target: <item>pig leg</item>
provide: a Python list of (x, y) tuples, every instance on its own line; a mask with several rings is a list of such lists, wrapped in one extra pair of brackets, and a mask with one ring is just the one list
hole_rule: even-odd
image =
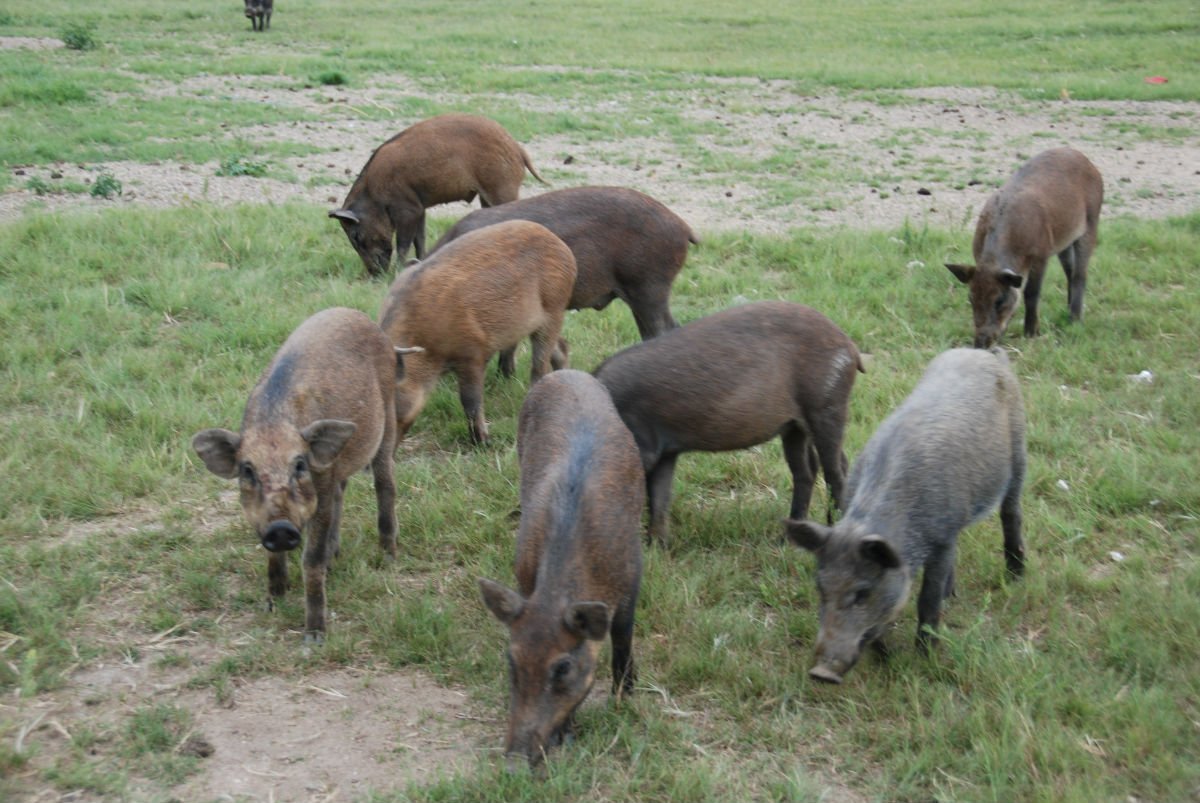
[(288, 552), (283, 551), (269, 553), (268, 564), (268, 587), (269, 593), (268, 610), (273, 609), (274, 598), (284, 596), (288, 585)]
[(511, 378), (515, 372), (515, 352), (516, 348), (512, 347), (499, 352), (497, 363), (498, 369), (505, 378)]
[(647, 340), (679, 326), (668, 309), (669, 287), (649, 289), (640, 288), (625, 299), (630, 308), (642, 340)]
[(488, 443), (489, 436), (483, 410), (483, 390), (486, 356), (482, 360), (470, 359), (459, 365), (456, 371), (458, 379), (460, 401), (468, 420), (472, 442), (479, 445)]
[(633, 692), (636, 676), (632, 651), (632, 640), (634, 628), (634, 604), (629, 604), (626, 610), (621, 610), (614, 616), (610, 629), (613, 652), (612, 656), (613, 694), (619, 697)]
[(532, 351), (531, 372), (531, 385), (553, 369), (553, 361), (554, 351), (559, 348), (558, 343), (562, 320), (561, 312), (558, 316), (551, 316), (545, 325), (532, 333), (531, 338)]
[(793, 478), (793, 494), (789, 517), (794, 520), (802, 520), (807, 518), (816, 471), (816, 467), (811, 440), (805, 430), (793, 424), (785, 429), (781, 437), (785, 459)]
[(385, 426), (385, 434), (379, 449), (372, 462), (372, 467), (377, 505), (377, 522), (380, 545), (384, 551), (388, 562), (394, 562), (396, 556), (397, 540), (397, 523), (395, 510), (396, 494), (393, 453), (395, 442), (395, 431), (394, 416), (385, 416), (389, 421)]
[(1041, 288), (1046, 266), (1046, 260), (1042, 259), (1039, 263), (1035, 263), (1031, 268), (1025, 283), (1024, 292), (1025, 315), (1024, 326), (1024, 337), (1036, 337), (1039, 333), (1038, 310)]
[(558, 337), (551, 353), (550, 360), (552, 370), (561, 370), (569, 367), (569, 345), (563, 337)]
[(1025, 549), (1022, 534), (1022, 511), (1020, 497), (1020, 481), (1014, 482), (1001, 504), (1000, 514), (1004, 543), (1004, 551), (1007, 569), (1011, 576), (1018, 577), (1023, 574), (1025, 562)]
[(937, 630), (945, 590), (953, 575), (956, 549), (952, 543), (931, 555), (924, 568), (922, 584), (917, 603), (918, 613), (918, 630), (916, 642), (917, 646), (922, 652), (926, 652), (937, 640), (937, 635), (931, 631)]
[(646, 473), (647, 497), (649, 509), (649, 524), (648, 535), (651, 541), (665, 547), (669, 538), (668, 514), (671, 500), (673, 476), (677, 454), (662, 455), (655, 465)]
[(331, 546), (337, 543), (340, 522), (344, 484), (326, 481), (318, 484), (318, 509), (309, 524), (309, 537), (306, 541), (303, 558), (304, 576), (306, 599), (306, 624), (305, 641), (319, 643), (323, 641), (326, 624), (325, 580), (332, 557)]
[(1087, 267), (1095, 242), (1095, 233), (1089, 231), (1058, 255), (1068, 281), (1068, 301), (1071, 320), (1079, 321), (1082, 316), (1087, 277)]
[[(827, 414), (823, 417), (814, 417), (808, 422), (812, 432), (812, 442), (820, 461), (821, 469), (834, 506), (839, 510), (844, 510), (844, 485), (848, 470), (848, 461), (842, 447), (844, 435), (845, 421), (837, 414)], [(831, 508), (827, 513), (827, 523), (832, 524), (833, 514)]]

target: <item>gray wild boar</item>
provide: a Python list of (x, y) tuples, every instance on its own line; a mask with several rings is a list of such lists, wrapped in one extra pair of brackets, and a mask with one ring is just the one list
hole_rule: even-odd
[[(630, 188), (588, 186), (559, 190), (472, 212), (455, 223), (436, 243), (430, 253), (470, 231), (502, 221), (520, 218), (540, 223), (565, 242), (575, 256), (578, 274), (567, 308), (602, 310), (616, 297), (628, 304), (643, 340), (678, 326), (669, 309), (670, 289), (686, 258), (689, 243), (700, 242), (687, 223), (658, 201)], [(501, 353), (501, 371), (506, 375), (512, 374), (513, 356), (511, 351)]]
[(1097, 169), (1082, 153), (1066, 147), (1043, 151), (1028, 161), (987, 201), (978, 220), (973, 243), (975, 265), (945, 264), (955, 277), (968, 286), (974, 319), (976, 348), (989, 348), (1000, 339), (1018, 307), (1018, 292), (1023, 288), (1025, 307), (1024, 336), (1031, 337), (1038, 335), (1038, 304), (1048, 257), (1057, 254), (1068, 281), (1068, 302), (1071, 320), (1082, 318), (1089, 260), (1096, 244), (1099, 215), (1103, 199), (1103, 180)]
[(346, 482), (357, 471), (370, 465), (374, 477), (380, 544), (391, 560), (396, 554), (395, 484), (393, 474), (393, 452), (396, 440), (394, 390), (401, 357), (377, 325), (360, 311), (334, 307), (312, 315), (290, 335), (261, 376), (246, 404), (240, 433), (220, 428), (204, 429), (194, 436), (191, 444), (208, 469), (219, 477), (238, 480), (244, 515), (268, 551), (268, 588), (271, 599), (283, 595), (287, 586), (287, 554), (304, 542), (303, 562), (306, 603), (306, 641), (321, 640), (326, 629), (325, 577), (333, 558), (339, 552), (339, 527)]
[(269, 28), (271, 16), (273, 9), (273, 0), (244, 0), (245, 16), (250, 19), (253, 31), (264, 31)]
[(576, 272), (574, 257), (567, 246), (544, 227), (533, 222), (516, 220), (500, 223), (463, 236), (426, 259), (402, 271), (393, 282), (381, 307), (380, 326), (397, 346), (421, 346), (424, 350), (406, 361), (406, 376), (397, 384), (396, 407), (398, 434), (402, 439), (426, 403), (440, 376), (449, 370), (457, 375), (460, 396), (474, 443), (486, 443), (488, 435), (483, 409), (483, 385), (487, 361), (498, 351), (512, 347), (528, 335), (532, 344), (531, 384), (551, 370), (568, 366), (568, 347), (559, 335)]
[(594, 374), (607, 387), (620, 414), (637, 441), (646, 474), (650, 538), (665, 544), (668, 538), (668, 516), (675, 463), (679, 454), (689, 451), (723, 451), (750, 447), (779, 435), (794, 484), (790, 511), (793, 518), (806, 517), (819, 462), (835, 504), (840, 507), (847, 460), (842, 450), (849, 398), (857, 372), (863, 370), (860, 354), (848, 336), (827, 317), (808, 307), (790, 302), (773, 301), (752, 303), (720, 311), (619, 352), (601, 364)]
[(632, 693), (635, 676), (631, 642), (642, 567), (639, 534), (643, 476), (637, 448), (602, 385), (585, 372), (567, 370), (552, 373), (531, 387), (520, 414), (517, 445), (520, 465), (520, 521), (516, 546), (517, 592), (483, 577), (478, 584), (486, 607), (510, 629), (509, 664), (511, 709), (505, 750), (510, 769), (540, 764), (546, 752), (570, 735), (574, 711), (593, 687), (599, 650), (607, 633), (612, 641), (613, 694)]
[(484, 208), (517, 200), (526, 168), (539, 182), (546, 183), (533, 167), (525, 150), (500, 124), (488, 118), (467, 114), (446, 114), (420, 121), (384, 143), (372, 154), (350, 190), (341, 208), (329, 211), (329, 216), (338, 220), (370, 274), (384, 273), (390, 265), (394, 235), (397, 258), (403, 260), (411, 244), (419, 260), (425, 256), (425, 210), (432, 206), (458, 201), (471, 202), (477, 195)]
[(938, 622), (944, 597), (954, 592), (956, 537), (961, 530), (985, 517), (999, 506), (1008, 572), (1017, 577), (1024, 571), (1025, 553), (1022, 532), (1021, 493), (1026, 467), (1024, 410), (1020, 388), (1003, 352), (961, 348), (944, 352), (932, 361), (914, 390), (874, 433), (853, 466), (847, 485), (848, 499), (842, 519), (831, 528), (809, 521), (785, 520), (785, 531), (796, 544), (816, 553), (821, 623), (816, 645), (816, 661), (811, 677), (839, 684), (867, 644), (875, 643), (904, 608), (917, 572), (924, 569), (918, 600), (918, 648), (927, 649)]

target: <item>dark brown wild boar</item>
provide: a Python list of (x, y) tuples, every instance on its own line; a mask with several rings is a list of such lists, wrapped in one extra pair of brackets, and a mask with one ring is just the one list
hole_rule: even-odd
[[(686, 258), (689, 243), (700, 242), (687, 223), (661, 203), (638, 191), (619, 187), (589, 186), (553, 191), (490, 208), (473, 211), (454, 224), (431, 249), (430, 254), (468, 232), (495, 223), (519, 218), (542, 224), (566, 243), (576, 257), (577, 277), (567, 308), (603, 310), (615, 297), (627, 303), (643, 340), (678, 326), (669, 309), (670, 288)], [(507, 375), (512, 375), (513, 352), (501, 353), (501, 371)]]
[(918, 646), (926, 650), (938, 625), (943, 599), (954, 591), (957, 533), (999, 508), (1008, 571), (1015, 577), (1024, 571), (1025, 550), (1022, 532), (1021, 494), (1026, 467), (1024, 410), (1019, 384), (1002, 352), (962, 348), (944, 352), (931, 362), (912, 393), (878, 428), (856, 460), (847, 483), (847, 500), (842, 519), (831, 528), (807, 521), (785, 520), (785, 531), (796, 544), (816, 553), (821, 624), (816, 645), (816, 664), (809, 674), (817, 679), (837, 684), (857, 661), (864, 646), (875, 643), (903, 609), (919, 570), (923, 574), (918, 600)]
[(253, 31), (264, 31), (269, 28), (271, 16), (273, 9), (273, 0), (244, 0), (244, 12), (246, 17), (250, 19)]
[(406, 376), (397, 384), (396, 405), (399, 438), (405, 436), (442, 374), (449, 370), (457, 375), (460, 397), (475, 443), (488, 441), (482, 394), (487, 361), (498, 351), (512, 347), (528, 335), (532, 345), (531, 384), (553, 369), (567, 367), (567, 344), (559, 336), (576, 271), (574, 258), (565, 244), (540, 224), (518, 220), (496, 224), (463, 236), (419, 263), (403, 270), (392, 283), (380, 311), (380, 326), (397, 346), (418, 346), (425, 350), (406, 361)]
[(418, 259), (425, 257), (425, 209), (454, 201), (470, 202), (478, 195), (482, 206), (489, 207), (517, 200), (526, 168), (539, 182), (546, 183), (532, 165), (525, 150), (500, 124), (488, 118), (467, 114), (446, 114), (420, 121), (384, 143), (372, 154), (349, 192), (341, 208), (329, 212), (329, 216), (338, 220), (371, 275), (386, 271), (391, 263), (393, 234), (398, 259), (402, 260), (412, 244)]
[(975, 265), (945, 264), (962, 283), (968, 284), (974, 320), (976, 348), (989, 348), (1001, 338), (1018, 305), (1018, 291), (1024, 288), (1025, 311), (1024, 336), (1031, 337), (1038, 335), (1038, 304), (1048, 257), (1057, 254), (1068, 281), (1068, 301), (1071, 320), (1082, 318), (1089, 260), (1096, 244), (1099, 215), (1103, 199), (1103, 180), (1097, 169), (1083, 154), (1068, 147), (1043, 151), (1023, 165), (986, 203), (978, 220), (973, 243)]
[(511, 705), (505, 752), (511, 769), (519, 762), (537, 765), (548, 751), (570, 734), (574, 710), (587, 696), (595, 680), (597, 656), (606, 634), (612, 637), (613, 694), (632, 693), (635, 674), (631, 643), (642, 565), (639, 536), (643, 475), (635, 442), (617, 414), (604, 387), (586, 373), (568, 370), (550, 374), (532, 387), (520, 412), (517, 446), (520, 464), (520, 521), (516, 546), (516, 575), (519, 592), (482, 577), (478, 585), (487, 608), (510, 629), (509, 658)]
[(835, 505), (841, 506), (843, 482), (847, 463), (842, 447), (850, 394), (857, 372), (863, 370), (859, 352), (848, 336), (827, 317), (809, 307), (789, 302), (756, 302), (720, 311), (617, 353), (601, 364), (594, 374), (607, 387), (622, 418), (635, 436), (645, 469), (650, 516), (649, 535), (654, 540), (666, 543), (673, 473), (678, 454), (689, 451), (723, 451), (750, 447), (779, 435), (794, 484), (791, 508), (793, 518), (806, 516), (819, 462)]
[(306, 641), (321, 640), (326, 628), (325, 577), (332, 560), (339, 550), (339, 527), (345, 486), (352, 474), (369, 465), (374, 475), (380, 544), (392, 560), (396, 550), (395, 482), (393, 476), (393, 453), (396, 437), (393, 395), (401, 357), (377, 325), (360, 311), (335, 307), (312, 315), (290, 335), (261, 376), (246, 404), (240, 433), (218, 428), (201, 430), (192, 438), (192, 446), (210, 471), (220, 477), (238, 480), (244, 514), (269, 553), (268, 586), (271, 599), (283, 595), (287, 586), (287, 555), (306, 536), (303, 559), (306, 605)]

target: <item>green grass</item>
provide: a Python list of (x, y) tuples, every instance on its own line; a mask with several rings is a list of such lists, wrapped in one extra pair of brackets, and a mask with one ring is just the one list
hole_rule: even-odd
[[(789, 482), (777, 442), (729, 455), (686, 455), (679, 463), (670, 550), (648, 549), (635, 645), (642, 689), (627, 705), (586, 709), (576, 743), (555, 755), (545, 780), (506, 777), (492, 763), (402, 793), (414, 799), (792, 799), (818, 796), (831, 772), (869, 799), (1184, 799), (1193, 796), (1200, 760), (1193, 723), (1200, 715), (1194, 660), (1200, 641), (1200, 494), (1193, 480), (1200, 416), (1195, 400), (1200, 293), (1184, 280), (1200, 249), (1200, 216), (1159, 223), (1116, 218), (1102, 225), (1083, 324), (1068, 324), (1062, 278), (1053, 266), (1043, 298), (1043, 337), (1008, 337), (1028, 406), (1030, 469), (1025, 498), (1030, 567), (1023, 582), (1004, 582), (998, 522), (989, 520), (961, 535), (958, 594), (945, 614), (945, 640), (936, 656), (922, 660), (910, 646), (916, 621), (910, 607), (893, 634), (890, 660), (867, 659), (835, 690), (806, 678), (817, 622), (811, 557), (779, 541)], [(304, 609), (296, 592), (271, 614), (261, 610), (266, 570), (239, 520), (200, 536), (194, 506), (226, 489), (189, 451), (190, 434), (208, 425), (236, 426), (246, 394), (266, 361), (297, 322), (318, 309), (343, 303), (376, 314), (385, 283), (369, 281), (318, 207), (201, 207), (28, 217), (0, 228), (0, 402), (6, 491), (0, 513), (0, 631), (20, 637), (6, 651), (0, 681), (19, 698), (52, 693), (78, 664), (113, 650), (92, 635), (104, 605), (122, 599), (136, 631), (152, 634), (183, 623), (201, 638), (216, 638), (228, 611), (248, 618), (256, 637), (192, 677), (221, 697), (235, 679), (331, 666), (414, 667), (459, 684), (502, 717), (506, 698), (502, 627), (485, 613), (473, 584), (480, 574), (511, 583), (517, 483), (515, 420), (527, 382), (489, 374), (485, 394), (495, 443), (484, 450), (468, 447), (465, 421), (450, 383), (445, 382), (415, 426), (397, 467), (401, 547), (397, 565), (385, 566), (375, 542), (373, 496), (365, 477), (352, 480), (329, 598), (339, 613), (324, 650), (301, 656), (294, 635)], [(852, 459), (881, 419), (904, 397), (932, 355), (971, 338), (966, 293), (939, 263), (965, 246), (965, 234), (910, 226), (865, 234), (799, 230), (785, 239), (716, 233), (694, 248), (676, 286), (672, 307), (683, 322), (743, 300), (780, 297), (809, 303), (837, 321), (872, 358), (853, 395), (847, 446)], [(114, 799), (130, 793), (133, 774), (166, 789), (194, 769), (193, 759), (153, 749), (183, 713), (152, 709), (114, 735), (104, 763), (79, 749), (39, 777), (54, 786)], [(627, 308), (571, 314), (566, 327), (575, 367), (587, 369), (637, 336)], [(67, 542), (66, 525), (135, 510), (153, 509), (158, 525), (124, 537)], [(1151, 386), (1126, 379), (1144, 369), (1155, 372)]]

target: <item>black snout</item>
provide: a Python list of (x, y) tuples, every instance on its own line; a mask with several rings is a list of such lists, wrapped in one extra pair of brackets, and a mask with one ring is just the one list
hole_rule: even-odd
[(289, 551), (299, 546), (301, 539), (301, 532), (288, 521), (278, 520), (270, 524), (260, 539), (262, 544), (268, 551), (274, 552)]

